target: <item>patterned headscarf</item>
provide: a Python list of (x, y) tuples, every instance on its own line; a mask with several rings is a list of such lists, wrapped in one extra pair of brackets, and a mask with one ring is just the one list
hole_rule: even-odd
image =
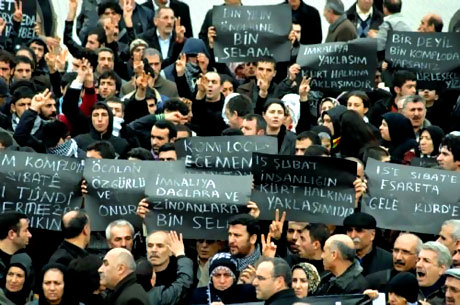
[(316, 290), (320, 282), (320, 277), (318, 272), (315, 266), (311, 264), (303, 262), (298, 264), (297, 264), (292, 267), (292, 272), (296, 269), (302, 269), (305, 273), (307, 278), (308, 284), (308, 295), (313, 294)]

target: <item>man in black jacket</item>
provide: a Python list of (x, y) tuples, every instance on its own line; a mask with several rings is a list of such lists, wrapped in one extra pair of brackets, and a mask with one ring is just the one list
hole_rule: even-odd
[(278, 305), (286, 305), (293, 304), (300, 301), (296, 296), (293, 290), (290, 288), (292, 279), (290, 268), (286, 261), (280, 258), (265, 258), (258, 264), (253, 285), (256, 289), (257, 298), (261, 300), (265, 300), (265, 304)]
[(101, 284), (111, 290), (106, 299), (106, 304), (117, 305), (148, 305), (148, 299), (147, 294), (141, 285), (136, 282), (136, 275), (134, 271), (136, 270), (136, 264), (132, 255), (128, 250), (121, 248), (116, 248), (109, 251), (104, 258), (102, 266), (98, 269), (101, 279)]
[(347, 17), (355, 26), (357, 30), (358, 34), (358, 38), (366, 38), (368, 35), (368, 31), (372, 29), (377, 31), (383, 20), (383, 14), (379, 11), (375, 5), (373, 5), (373, 0), (359, 0), (349, 8), (346, 12)]
[(381, 270), (391, 269), (393, 265), (392, 255), (387, 251), (374, 245), (374, 241), (376, 232), (376, 221), (374, 217), (366, 213), (357, 212), (345, 218), (343, 223), (348, 235), (353, 241), (355, 246), (357, 257), (363, 269), (362, 274), (365, 276)]
[(369, 285), (361, 273), (362, 269), (355, 257), (355, 251), (353, 241), (346, 235), (338, 234), (330, 237), (324, 246), (323, 259), (324, 268), (330, 272), (323, 277), (315, 294), (318, 295), (326, 295), (347, 294), (362, 293)]

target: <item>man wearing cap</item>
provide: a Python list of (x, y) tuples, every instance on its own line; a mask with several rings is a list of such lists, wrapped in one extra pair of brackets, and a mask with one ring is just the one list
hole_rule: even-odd
[(342, 41), (346, 42), (357, 38), (357, 32), (355, 26), (347, 18), (344, 10), (344, 6), (341, 0), (327, 0), (326, 3), (323, 14), (326, 19), (330, 25), (327, 36), (325, 42), (335, 42)]
[(23, 249), (27, 246), (32, 235), (29, 231), (29, 222), (25, 214), (14, 212), (9, 212), (0, 215), (0, 281), (5, 276), (6, 268), (10, 263), (11, 257), (19, 250)]
[(357, 257), (363, 268), (363, 274), (364, 276), (383, 270), (392, 268), (392, 257), (390, 253), (374, 245), (373, 242), (375, 238), (376, 230), (376, 221), (374, 217), (366, 213), (357, 212), (346, 217), (343, 224), (347, 231), (347, 235), (353, 240), (355, 246)]
[(460, 305), (460, 269), (450, 269), (445, 272), (446, 277), (445, 286), (445, 297), (446, 305)]

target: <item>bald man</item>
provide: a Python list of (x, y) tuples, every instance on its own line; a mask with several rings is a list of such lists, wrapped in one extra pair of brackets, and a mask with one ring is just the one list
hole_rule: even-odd
[(102, 264), (99, 269), (100, 279), (101, 284), (105, 286), (112, 291), (106, 298), (107, 304), (120, 305), (148, 305), (148, 301), (147, 294), (141, 285), (136, 282), (136, 276), (134, 271), (136, 270), (136, 264), (132, 255), (127, 249), (121, 248), (116, 248), (109, 251), (105, 256)]
[(353, 241), (349, 236), (342, 234), (338, 234), (332, 236), (327, 239), (324, 247), (324, 251), (322, 255), (324, 269), (329, 271), (322, 279), (316, 292), (317, 295), (326, 295), (347, 294), (362, 293), (369, 285), (361, 273), (362, 272), (362, 268), (356, 258), (356, 253)]
[(68, 266), (73, 259), (87, 256), (88, 254), (85, 250), (90, 241), (91, 229), (89, 216), (82, 210), (76, 210), (65, 213), (61, 220), (61, 231), (64, 237), (64, 241), (60, 245), (51, 257), (49, 261), (51, 263), (60, 263), (66, 266)]
[(442, 32), (443, 24), (443, 22), (441, 16), (436, 14), (429, 13), (423, 17), (420, 24), (418, 28), (418, 32)]

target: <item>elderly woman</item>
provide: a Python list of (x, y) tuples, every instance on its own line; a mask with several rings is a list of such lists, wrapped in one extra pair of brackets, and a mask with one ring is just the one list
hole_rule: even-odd
[(295, 295), (299, 298), (304, 298), (310, 294), (313, 294), (316, 290), (318, 286), (320, 281), (320, 277), (316, 268), (316, 267), (311, 264), (307, 263), (300, 263), (292, 266), (292, 289), (294, 289)]
[(207, 287), (196, 288), (191, 299), (190, 304), (225, 304), (240, 303), (255, 302), (257, 301), (255, 289), (251, 284), (237, 284), (239, 274), (237, 261), (228, 253), (218, 253), (211, 258), (209, 267), (210, 281)]
[(2, 288), (4, 295), (8, 300), (2, 301), (0, 303), (3, 305), (23, 305), (31, 298), (31, 288), (33, 276), (32, 271), (32, 259), (25, 253), (20, 253), (12, 256), (10, 263), (6, 270), (7, 270), (6, 275), (2, 284)]

